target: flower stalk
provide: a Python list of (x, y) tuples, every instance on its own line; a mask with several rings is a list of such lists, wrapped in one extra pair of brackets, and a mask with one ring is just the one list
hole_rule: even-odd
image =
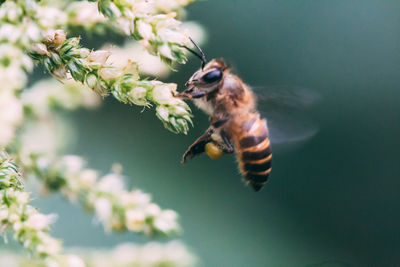
[(44, 43), (39, 43), (33, 46), (30, 55), (33, 59), (44, 64), (45, 68), (59, 80), (65, 80), (70, 76), (75, 80), (85, 84), (101, 96), (105, 96), (110, 93), (118, 100), (124, 103), (138, 105), (148, 107), (152, 103), (156, 105), (156, 115), (163, 123), (166, 128), (175, 133), (187, 133), (190, 125), (192, 123), (190, 109), (184, 101), (174, 97), (177, 88), (176, 84), (167, 84), (157, 81), (151, 81), (140, 78), (137, 64), (129, 60), (125, 66), (115, 66), (108, 62), (110, 52), (104, 50), (90, 51), (79, 44), (81, 38), (66, 38), (65, 33), (61, 30), (57, 30), (45, 37)]
[(42, 180), (46, 191), (53, 191), (60, 192), (72, 202), (79, 202), (83, 205), (85, 209), (95, 214), (97, 219), (103, 224), (106, 231), (108, 232), (112, 230), (117, 232), (126, 231), (139, 232), (148, 235), (162, 234), (167, 235), (177, 233), (181, 230), (177, 221), (178, 217), (175, 211), (169, 210), (163, 210), (156, 204), (151, 201), (151, 196), (139, 190), (128, 191), (124, 189), (124, 177), (115, 171), (103, 176), (99, 175), (98, 171), (86, 167), (86, 163), (81, 157), (73, 155), (68, 155), (56, 160), (49, 159), (44, 156), (39, 156), (31, 154), (31, 166), (26, 166), (27, 173), (32, 173), (41, 180)]

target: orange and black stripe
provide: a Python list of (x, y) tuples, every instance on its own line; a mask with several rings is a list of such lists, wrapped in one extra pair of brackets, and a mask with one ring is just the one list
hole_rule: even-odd
[(266, 121), (258, 118), (246, 122), (243, 126), (243, 131), (241, 135), (239, 135), (237, 144), (238, 150), (238, 157), (242, 174), (245, 180), (253, 187), (255, 191), (259, 191), (267, 181), (271, 170), (271, 164), (272, 156), (270, 142), (267, 128)]

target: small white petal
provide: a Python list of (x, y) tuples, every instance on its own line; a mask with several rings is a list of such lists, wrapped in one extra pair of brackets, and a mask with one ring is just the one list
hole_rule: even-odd
[(101, 68), (98, 72), (101, 77), (106, 81), (109, 81), (117, 78), (121, 76), (122, 74), (121, 70), (117, 68), (111, 67), (103, 67), (105, 68)]
[(150, 39), (154, 38), (153, 30), (150, 24), (146, 23), (142, 20), (138, 20), (136, 23), (137, 29), (142, 38), (146, 40), (150, 40)]
[(110, 51), (102, 50), (97, 50), (92, 52), (91, 52), (88, 57), (88, 61), (97, 63), (101, 65), (104, 65), (106, 62), (108, 58), (111, 54), (111, 52)]

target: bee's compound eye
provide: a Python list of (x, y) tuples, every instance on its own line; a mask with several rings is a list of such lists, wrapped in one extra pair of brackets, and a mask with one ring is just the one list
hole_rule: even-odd
[(218, 69), (213, 69), (215, 70), (212, 70), (206, 74), (204, 75), (202, 79), (207, 83), (212, 83), (217, 81), (221, 79), (222, 77), (222, 70)]

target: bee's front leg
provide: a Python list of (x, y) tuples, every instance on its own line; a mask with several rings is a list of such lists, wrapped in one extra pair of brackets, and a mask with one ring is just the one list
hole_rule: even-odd
[(184, 91), (177, 94), (175, 96), (184, 100), (191, 99), (201, 98), (202, 97), (206, 95), (206, 92), (202, 91), (194, 91), (194, 88), (192, 87), (185, 90)]
[(183, 165), (186, 161), (187, 157), (193, 158), (194, 157), (204, 152), (205, 152), (205, 148), (206, 144), (212, 141), (211, 136), (215, 130), (211, 127), (202, 135), (191, 145), (189, 147), (184, 154), (181, 162)]

